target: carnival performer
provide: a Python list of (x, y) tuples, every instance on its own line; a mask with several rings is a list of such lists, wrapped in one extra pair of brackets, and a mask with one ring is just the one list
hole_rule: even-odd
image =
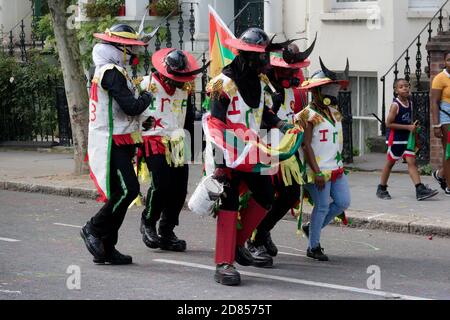
[(413, 123), (413, 104), (410, 98), (410, 83), (405, 79), (397, 79), (394, 83), (394, 88), (396, 95), (390, 109), (389, 114), (386, 120), (386, 127), (388, 128), (386, 135), (388, 147), (387, 156), (387, 160), (381, 176), (381, 180), (376, 193), (377, 197), (384, 200), (392, 200), (391, 196), (387, 190), (389, 177), (394, 166), (398, 160), (403, 159), (407, 162), (409, 174), (416, 190), (416, 200), (421, 201), (431, 198), (437, 195), (438, 191), (429, 188), (422, 183), (416, 163), (416, 139), (417, 131), (421, 129), (417, 122)]
[[(143, 115), (143, 119), (152, 119), (145, 123), (149, 129), (142, 132), (144, 142), (142, 150), (147, 166), (151, 173), (151, 184), (146, 199), (146, 206), (142, 214), (140, 230), (143, 236), (143, 242), (150, 248), (181, 252), (186, 250), (186, 242), (175, 235), (174, 228), (179, 225), (179, 216), (186, 199), (189, 173), (186, 161), (191, 148), (187, 144), (185, 130), (192, 126), (194, 108), (191, 97), (194, 92), (194, 81), (197, 75), (203, 72), (207, 66), (200, 68), (194, 56), (185, 51), (168, 48), (155, 52), (152, 57), (152, 62), (156, 71), (144, 78), (141, 88), (152, 93), (153, 101), (150, 107)], [(158, 233), (156, 226), (159, 220)]]
[[(286, 132), (291, 126), (281, 120), (266, 106), (264, 89), (269, 83), (268, 78), (260, 73), (265, 71), (270, 62), (269, 51), (281, 48), (271, 42), (265, 32), (258, 28), (250, 28), (243, 33), (239, 39), (227, 39), (225, 44), (237, 50), (238, 54), (231, 64), (225, 67), (220, 75), (212, 80), (207, 89), (210, 95), (211, 114), (207, 116), (206, 127), (204, 122), (205, 135), (210, 139), (215, 141), (215, 165), (214, 177), (224, 184), (224, 194), (221, 199), (220, 209), (217, 213), (217, 226), (215, 260), (216, 266), (215, 281), (224, 285), (239, 285), (241, 281), (240, 274), (233, 265), (235, 261), (242, 265), (248, 266), (254, 263), (252, 255), (245, 247), (245, 242), (267, 213), (272, 208), (274, 192), (270, 175), (264, 175), (257, 171), (257, 162), (243, 164), (247, 170), (238, 170), (238, 164), (244, 157), (238, 159), (234, 162), (226, 161), (224, 157), (228, 159), (240, 151), (238, 146), (220, 149), (221, 144), (216, 142), (223, 139), (224, 143), (229, 142), (228, 137), (238, 137), (240, 130), (249, 139), (257, 139), (262, 120), (271, 127), (278, 127), (282, 132)], [(245, 183), (253, 196), (239, 213), (241, 183)], [(272, 258), (268, 256), (258, 263), (272, 265)], [(246, 145), (245, 151), (250, 150), (255, 145)], [(221, 130), (211, 130), (212, 127), (221, 128)]]
[[(276, 93), (271, 94), (272, 100), (272, 104), (271, 109), (280, 119), (290, 124), (294, 124), (295, 117), (307, 104), (307, 93), (299, 88), (304, 80), (302, 69), (308, 67), (311, 63), (307, 59), (313, 51), (315, 45), (315, 41), (305, 52), (301, 52), (296, 44), (290, 44), (285, 50), (271, 53), (271, 64), (272, 68), (268, 75), (271, 82), (276, 90)], [(275, 257), (278, 252), (278, 248), (272, 240), (270, 232), (291, 208), (293, 208), (300, 202), (300, 185), (301, 179), (292, 179), (289, 181), (285, 181), (281, 168), (273, 178), (273, 183), (276, 194), (276, 198), (272, 207), (258, 227), (252, 239), (248, 241), (247, 246), (249, 250), (252, 254), (255, 262), (254, 266), (258, 267), (259, 257), (268, 255)], [(281, 135), (273, 134), (269, 137), (276, 138), (281, 138)], [(272, 145), (280, 143), (278, 141), (271, 141)]]
[(124, 24), (113, 25), (102, 34), (97, 33), (93, 36), (103, 41), (94, 46), (93, 53), (93, 60), (96, 68), (90, 91), (88, 156), (91, 175), (100, 195), (99, 201), (107, 202), (99, 211), (81, 230), (81, 235), (89, 252), (93, 255), (95, 263), (126, 264), (132, 264), (132, 256), (121, 254), (115, 247), (118, 241), (118, 232), (129, 206), (139, 193), (139, 185), (132, 162), (136, 149), (136, 144), (142, 142), (140, 131), (140, 124), (138, 116), (146, 110), (152, 101), (152, 95), (148, 93), (139, 94), (126, 70), (127, 64), (136, 62), (135, 48), (145, 45), (133, 28)]
[[(342, 155), (343, 145), (342, 116), (338, 109), (338, 92), (349, 85), (348, 76), (349, 66), (348, 62), (343, 78), (326, 68), (324, 64), (320, 58), (321, 70), (313, 74), (311, 78), (302, 84), (302, 88), (311, 91), (313, 99), (309, 106), (297, 115), (297, 118), (308, 123), (305, 130), (302, 158), (306, 160), (308, 183), (306, 189), (314, 204), (310, 223), (302, 225), (303, 232), (309, 239), (309, 245), (307, 251), (307, 256), (316, 260), (325, 261), (329, 260), (320, 244), (321, 230), (349, 207), (350, 203), (350, 192), (347, 178), (345, 174)], [(333, 201), (330, 204), (330, 197)]]

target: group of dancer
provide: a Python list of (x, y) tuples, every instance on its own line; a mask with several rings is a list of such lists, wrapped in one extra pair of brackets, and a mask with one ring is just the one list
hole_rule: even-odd
[[(321, 230), (350, 207), (350, 192), (342, 157), (343, 140), (342, 119), (338, 104), (338, 93), (349, 86), (349, 61), (343, 73), (339, 74), (328, 69), (320, 58), (321, 69), (306, 80), (301, 69), (310, 65), (309, 57), (314, 48), (315, 42), (303, 53), (292, 41), (275, 44), (261, 28), (250, 28), (238, 38), (227, 39), (225, 44), (235, 50), (236, 56), (208, 85), (209, 111), (204, 118), (204, 125), (212, 124), (223, 129), (208, 131), (207, 139), (213, 160), (210, 174), (225, 187), (214, 215), (217, 219), (214, 281), (224, 285), (240, 285), (241, 277), (234, 264), (267, 268), (272, 267), (278, 250), (271, 237), (271, 232), (288, 211), (297, 207), (307, 197), (314, 206), (309, 223), (298, 226), (308, 239), (307, 257), (321, 261), (329, 261), (320, 242)], [(118, 241), (118, 233), (130, 204), (139, 196), (140, 188), (135, 166), (144, 161), (151, 175), (151, 181), (141, 219), (142, 242), (149, 248), (180, 252), (187, 250), (186, 242), (175, 235), (174, 231), (187, 196), (188, 174), (186, 138), (185, 130), (192, 131), (194, 120), (192, 98), (195, 78), (208, 66), (200, 68), (193, 56), (185, 51), (170, 48), (157, 51), (152, 56), (153, 71), (139, 83), (131, 79), (126, 70), (128, 64), (135, 62), (137, 47), (146, 45), (129, 25), (119, 24), (94, 37), (101, 40), (93, 49), (93, 59), (96, 69), (91, 88), (88, 156), (92, 178), (105, 205), (82, 228), (81, 235), (95, 262), (123, 265), (132, 263), (132, 257), (122, 254), (115, 248)], [(296, 149), (277, 163), (271, 175), (255, 169), (264, 166), (261, 162), (253, 166), (238, 166), (228, 160), (232, 151), (219, 142), (224, 140), (224, 131), (239, 128), (264, 142), (266, 130), (280, 132), (278, 141), (269, 141), (274, 147), (287, 137), (295, 140)], [(388, 120), (394, 123), (397, 118), (406, 121), (406, 84), (398, 80), (396, 87), (398, 98)], [(415, 179), (419, 196), (426, 198), (435, 194)], [(389, 125), (395, 138), (399, 129), (414, 130), (405, 122), (404, 126)], [(379, 188), (378, 196), (386, 198), (387, 174)], [(392, 145), (389, 153), (395, 157), (404, 156), (405, 150), (393, 150), (399, 146)], [(245, 192), (247, 198), (244, 206), (242, 199)], [(312, 99), (308, 103), (308, 91)]]

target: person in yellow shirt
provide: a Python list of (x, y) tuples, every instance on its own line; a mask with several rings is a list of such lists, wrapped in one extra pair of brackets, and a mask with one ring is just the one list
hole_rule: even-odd
[(445, 53), (445, 67), (443, 71), (435, 77), (432, 84), (431, 95), (431, 107), (434, 135), (442, 141), (444, 152), (444, 157), (442, 170), (436, 170), (433, 174), (434, 178), (439, 182), (446, 195), (450, 196), (450, 52)]

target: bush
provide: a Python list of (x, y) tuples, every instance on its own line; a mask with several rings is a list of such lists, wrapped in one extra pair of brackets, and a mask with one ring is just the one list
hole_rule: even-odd
[(421, 176), (431, 176), (433, 171), (433, 167), (429, 164), (425, 164), (427, 165), (422, 166), (419, 168), (419, 172)]
[[(178, 8), (179, 4), (179, 0), (157, 0), (155, 4), (156, 11), (158, 15), (159, 16), (163, 16), (163, 17), (167, 16), (173, 11)], [(178, 13), (177, 9), (174, 13), (174, 15)]]
[[(0, 55), (0, 68), (2, 71), (0, 74), (0, 99), (3, 103), (5, 122), (9, 125), (13, 124), (15, 137), (11, 137), (11, 132), (1, 132), (0, 133), (4, 140), (5, 136), (15, 140), (23, 140), (32, 138), (38, 135), (50, 135), (56, 131), (57, 125), (57, 111), (55, 108), (55, 90), (53, 90), (55, 82), (62, 80), (62, 74), (60, 69), (37, 53), (30, 53), (29, 62), (25, 64), (19, 63), (13, 58), (4, 55)], [(8, 131), (8, 127), (2, 129)]]
[(97, 0), (96, 2), (88, 3), (84, 4), (84, 8), (86, 16), (90, 18), (98, 18), (102, 17), (113, 16), (113, 17), (118, 15), (119, 8), (125, 4), (125, 0)]

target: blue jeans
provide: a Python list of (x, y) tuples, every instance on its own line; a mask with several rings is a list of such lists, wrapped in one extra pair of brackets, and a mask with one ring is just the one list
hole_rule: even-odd
[[(314, 204), (314, 208), (312, 212), (309, 233), (309, 249), (316, 249), (320, 244), (320, 240), (321, 230), (325, 227), (337, 216), (343, 213), (350, 205), (350, 193), (347, 176), (343, 175), (342, 177), (333, 182), (330, 181), (326, 183), (325, 188), (320, 192), (315, 184), (310, 184), (306, 185), (306, 188), (313, 200)], [(330, 204), (330, 196), (333, 201)]]

